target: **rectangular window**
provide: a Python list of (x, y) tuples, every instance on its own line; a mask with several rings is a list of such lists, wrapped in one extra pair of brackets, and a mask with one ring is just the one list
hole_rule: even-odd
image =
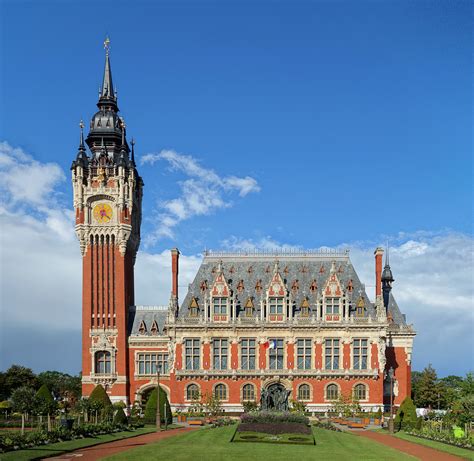
[(280, 297), (278, 298), (269, 298), (270, 315), (271, 314), (283, 314), (283, 305), (284, 299)]
[(227, 314), (227, 298), (223, 297), (217, 297), (213, 298), (213, 313), (218, 315), (223, 314)]
[(270, 339), (270, 343), (274, 343), (276, 347), (269, 349), (269, 369), (283, 369), (284, 359), (284, 354), (283, 339)]
[(339, 339), (325, 339), (325, 369), (330, 370), (335, 370), (339, 369), (339, 360), (340, 350)]
[(326, 298), (325, 303), (326, 301), (326, 314), (336, 314), (336, 315), (340, 313), (339, 300), (339, 298)]
[(200, 367), (200, 339), (185, 339), (185, 366), (186, 370), (198, 370)]
[(368, 354), (368, 339), (353, 339), (353, 368), (356, 370), (367, 370)]
[(137, 365), (138, 375), (157, 375), (157, 364), (161, 374), (168, 374), (168, 353), (138, 353), (137, 356)]
[(228, 361), (228, 339), (213, 339), (213, 368), (216, 370), (226, 370)]
[(256, 339), (241, 339), (241, 370), (255, 370), (256, 364)]
[(311, 339), (297, 339), (297, 368), (305, 370), (311, 369), (311, 355), (312, 357)]

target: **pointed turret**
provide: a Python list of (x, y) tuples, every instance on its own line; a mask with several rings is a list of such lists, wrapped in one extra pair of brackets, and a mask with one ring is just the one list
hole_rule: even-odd
[(109, 55), (109, 47), (110, 41), (108, 37), (107, 37), (104, 43), (104, 47), (106, 51), (104, 72), (102, 84), (100, 91), (98, 106), (100, 107), (102, 106), (111, 105), (115, 106), (115, 108), (118, 112), (117, 103), (117, 99), (115, 90), (113, 85), (112, 74)]
[(80, 166), (85, 167), (89, 160), (87, 156), (86, 149), (84, 142), (84, 132), (83, 134), (84, 123), (82, 119), (79, 124), (80, 128), (80, 142), (77, 155), (75, 161), (73, 161), (72, 167), (73, 169), (76, 165)]
[(390, 293), (392, 289), (392, 284), (394, 281), (393, 275), (391, 269), (389, 262), (389, 250), (387, 245), (386, 259), (384, 268), (382, 273), (381, 280), (382, 284), (383, 298), (385, 309), (387, 310), (388, 308)]

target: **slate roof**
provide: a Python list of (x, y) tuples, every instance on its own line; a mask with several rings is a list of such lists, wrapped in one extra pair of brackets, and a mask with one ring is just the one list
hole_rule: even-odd
[[(193, 282), (189, 286), (189, 290), (179, 310), (179, 317), (187, 317), (189, 313), (189, 306), (194, 296), (197, 301), (202, 312), (204, 304), (204, 297), (206, 293), (208, 298), (220, 264), (224, 275), (230, 289), (236, 297), (236, 305), (240, 307), (237, 316), (243, 310), (246, 302), (249, 297), (253, 300), (254, 308), (254, 316), (260, 316), (260, 301), (266, 298), (266, 292), (273, 277), (275, 264), (277, 260), (279, 272), (294, 302), (295, 313), (299, 312), (303, 299), (308, 298), (311, 311), (316, 310), (316, 300), (330, 275), (330, 271), (333, 264), (343, 290), (345, 290), (351, 280), (353, 289), (348, 298), (354, 310), (359, 297), (363, 297), (366, 309), (366, 316), (375, 317), (375, 306), (369, 300), (364, 286), (359, 279), (347, 252), (333, 252), (331, 253), (271, 254), (206, 254)], [(402, 317), (396, 303), (392, 303), (394, 321), (401, 321)], [(294, 280), (298, 280), (299, 290), (291, 290)], [(317, 285), (317, 293), (309, 290), (314, 280)], [(261, 280), (262, 288), (259, 293), (255, 288), (258, 280)], [(207, 292), (201, 291), (201, 287), (204, 281), (207, 285)], [(239, 284), (244, 286), (242, 290), (237, 289)]]
[(393, 320), (393, 323), (400, 325), (406, 325), (406, 318), (405, 314), (402, 314), (394, 297), (392, 292), (390, 292), (389, 297), (387, 313), (388, 317), (390, 314)]
[[(129, 308), (128, 329), (128, 334), (131, 335), (149, 336), (162, 336), (164, 333), (164, 326), (167, 320), (168, 310), (168, 306), (132, 306)], [(154, 320), (158, 327), (157, 335), (153, 335), (151, 330)], [(142, 322), (144, 322), (146, 330), (145, 334), (140, 333), (139, 329)]]

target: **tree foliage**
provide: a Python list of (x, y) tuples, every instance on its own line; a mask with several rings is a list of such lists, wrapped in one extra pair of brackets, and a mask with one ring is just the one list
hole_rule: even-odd
[[(145, 423), (156, 424), (157, 397), (157, 392), (156, 387), (150, 394), (148, 400), (146, 404), (144, 416), (145, 420)], [(170, 424), (172, 423), (172, 415), (171, 410), (167, 396), (166, 392), (160, 387), (160, 419), (163, 424), (165, 421), (165, 407), (166, 409), (166, 413), (167, 423)]]
[(36, 410), (39, 414), (44, 415), (52, 414), (56, 411), (57, 407), (57, 402), (53, 398), (49, 389), (46, 384), (43, 384), (37, 392), (36, 395), (36, 400), (37, 404), (36, 406)]
[(39, 374), (37, 378), (40, 385), (46, 384), (55, 396), (62, 398), (74, 396), (74, 400), (81, 398), (81, 378), (78, 376), (72, 376), (68, 374), (57, 371), (46, 371)]
[(97, 403), (100, 408), (112, 407), (112, 404), (108, 395), (103, 386), (99, 384), (99, 385), (96, 386), (92, 392), (89, 397), (89, 401), (91, 405)]
[(411, 429), (415, 427), (417, 423), (416, 407), (415, 406), (412, 399), (410, 397), (406, 397), (399, 408), (396, 415), (395, 420), (395, 427), (399, 430)]
[(30, 368), (25, 367), (18, 365), (13, 365), (4, 372), (0, 373), (0, 400), (7, 400), (17, 388), (23, 387), (36, 388), (37, 382), (36, 376)]
[(437, 408), (441, 403), (441, 398), (445, 396), (444, 388), (438, 381), (435, 369), (434, 369), (430, 363), (420, 374), (414, 385), (413, 392), (414, 390), (414, 401), (417, 407), (422, 408)]

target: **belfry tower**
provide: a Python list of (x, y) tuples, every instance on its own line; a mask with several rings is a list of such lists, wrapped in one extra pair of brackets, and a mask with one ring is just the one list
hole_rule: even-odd
[[(126, 137), (126, 126), (123, 118), (118, 115), (117, 95), (114, 89), (109, 56), (109, 39), (104, 42), (106, 51), (104, 76), (97, 105), (99, 109), (92, 118), (88, 135), (85, 141), (83, 131), (84, 125), (81, 120), (81, 128), (79, 150), (71, 168), (74, 194), (75, 226), (83, 261), (82, 321), (82, 379), (83, 395), (87, 397), (97, 384), (103, 384), (113, 401), (122, 400), (129, 403), (127, 332), (128, 310), (134, 303), (134, 264), (140, 241), (141, 209), (143, 182), (138, 173), (135, 164), (133, 139), (130, 150)], [(86, 143), (90, 151), (88, 155)]]

